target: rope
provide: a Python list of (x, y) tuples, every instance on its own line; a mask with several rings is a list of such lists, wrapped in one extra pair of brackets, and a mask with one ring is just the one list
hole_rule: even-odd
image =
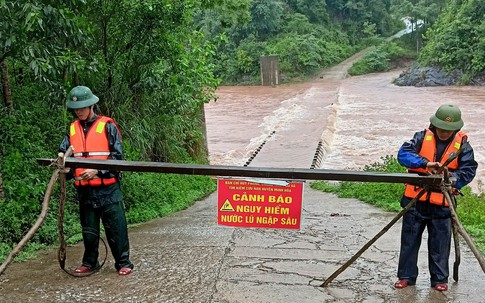
[(107, 259), (108, 254), (108, 250), (107, 245), (103, 238), (101, 237), (100, 237), (99, 233), (90, 231), (84, 228), (82, 233), (86, 233), (93, 234), (99, 237), (99, 239), (103, 243), (105, 254), (104, 252), (104, 256), (103, 261), (93, 268), (89, 272), (85, 273), (76, 273), (75, 271), (66, 269), (65, 266), (67, 254), (66, 247), (66, 242), (65, 240), (62, 244), (62, 241), (59, 249), (58, 258), (59, 264), (62, 270), (68, 274), (74, 277), (86, 277), (91, 275), (95, 273), (101, 269), (104, 265)]
[(65, 267), (67, 257), (67, 253), (66, 246), (67, 248), (66, 240), (64, 234), (63, 222), (64, 214), (64, 210), (66, 198), (66, 180), (65, 159), (71, 155), (73, 151), (72, 145), (66, 152), (65, 155), (60, 152), (57, 163), (60, 172), (59, 176), (60, 186), (60, 195), (58, 207), (58, 229), (60, 245), (58, 251), (58, 261), (61, 269), (68, 274), (75, 277), (85, 277), (91, 275), (100, 270), (105, 263), (108, 255), (108, 251), (107, 246), (103, 238), (99, 235), (98, 231), (94, 232), (87, 230), (87, 228), (83, 228), (83, 234), (88, 233), (96, 235), (100, 239), (104, 246), (105, 250), (105, 256), (101, 264), (100, 264), (87, 273), (77, 273), (71, 270), (67, 270)]

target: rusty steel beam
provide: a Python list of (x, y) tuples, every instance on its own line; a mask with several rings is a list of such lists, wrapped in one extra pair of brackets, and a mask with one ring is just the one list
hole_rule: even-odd
[[(120, 171), (143, 172), (197, 175), (219, 176), (232, 177), (249, 177), (294, 180), (317, 180), (340, 181), (372, 182), (393, 183), (406, 183), (423, 186), (426, 185), (440, 185), (443, 179), (439, 175), (423, 176), (407, 173), (389, 173), (362, 171), (330, 170), (320, 169), (284, 168), (248, 167), (189, 164), (164, 163), (158, 162), (123, 161), (119, 160), (103, 160), (70, 158), (65, 159), (65, 166), (72, 168), (90, 168), (104, 170)], [(55, 165), (56, 159), (46, 159), (36, 159), (40, 165), (48, 166)]]

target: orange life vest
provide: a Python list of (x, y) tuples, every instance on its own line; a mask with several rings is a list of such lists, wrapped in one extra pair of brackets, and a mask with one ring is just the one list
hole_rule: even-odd
[[(74, 148), (73, 156), (77, 158), (100, 159), (106, 160), (110, 154), (109, 145), (106, 129), (106, 125), (108, 122), (113, 123), (115, 121), (108, 117), (102, 116), (98, 116), (98, 119), (93, 124), (85, 135), (79, 119), (70, 124), (70, 143)], [(75, 185), (78, 186), (93, 186), (110, 185), (117, 182), (117, 178), (102, 178), (96, 177), (90, 180), (81, 180), (80, 174), (87, 169), (81, 168), (76, 168), (74, 173)]]
[[(419, 154), (428, 160), (428, 161), (435, 162), (436, 150), (436, 139), (434, 134), (431, 130), (427, 129)], [(451, 153), (456, 153), (459, 149), (463, 141), (467, 137), (465, 133), (459, 131), (447, 147), (441, 158), (440, 164), (443, 164), (449, 158)], [(449, 206), (447, 201), (442, 193), (431, 191), (420, 197), (419, 201), (429, 201), (430, 203), (442, 206)], [(405, 193), (403, 194), (407, 197), (414, 198), (423, 188), (410, 184), (406, 184)], [(427, 169), (419, 168), (410, 168), (407, 172), (414, 173), (425, 174), (427, 175), (433, 173)], [(450, 171), (456, 170), (458, 167), (458, 159), (456, 158), (447, 166)]]

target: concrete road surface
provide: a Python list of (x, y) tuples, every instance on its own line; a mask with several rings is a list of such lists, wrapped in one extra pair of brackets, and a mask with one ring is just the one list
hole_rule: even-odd
[[(136, 265), (134, 273), (126, 277), (119, 277), (114, 269), (111, 256), (100, 272), (85, 278), (70, 277), (58, 268), (55, 251), (48, 251), (38, 259), (11, 265), (0, 279), (0, 302), (205, 302), (209, 303), (264, 302), (447, 302), (485, 302), (483, 274), (469, 250), (462, 251), (459, 283), (451, 283), (449, 291), (441, 293), (430, 288), (425, 251), (425, 243), (420, 258), (420, 276), (415, 286), (400, 290), (393, 289), (399, 246), (400, 221), (393, 227), (352, 265), (325, 288), (320, 287), (323, 281), (354, 254), (394, 217), (396, 213), (388, 213), (353, 199), (339, 199), (332, 195), (314, 190), (305, 185), (302, 226), (299, 231), (263, 229), (238, 229), (216, 225), (217, 208), (216, 193), (197, 203), (192, 207), (168, 217), (158, 219), (130, 229), (133, 260)], [(79, 246), (68, 249), (68, 260), (73, 266), (78, 259), (81, 250)]]

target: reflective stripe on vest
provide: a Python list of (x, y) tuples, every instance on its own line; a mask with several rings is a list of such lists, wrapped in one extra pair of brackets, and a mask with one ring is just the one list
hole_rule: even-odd
[[(436, 139), (434, 134), (431, 130), (427, 129), (419, 155), (422, 156), (431, 162), (436, 162)], [(440, 162), (443, 165), (452, 153), (456, 153), (459, 149), (463, 141), (466, 137), (466, 134), (460, 131), (455, 136), (444, 152)], [(444, 196), (441, 192), (433, 192), (431, 191), (421, 197), (418, 201), (429, 201), (430, 203), (442, 206), (448, 206), (448, 203)], [(405, 192), (404, 195), (409, 198), (415, 198), (422, 188), (414, 185), (406, 184)], [(430, 174), (433, 173), (427, 169), (419, 168), (408, 169), (409, 173)], [(458, 159), (455, 159), (447, 166), (450, 171), (456, 170), (458, 167)]]
[(97, 156), (108, 156), (112, 153), (110, 152), (85, 152), (83, 153), (74, 153), (73, 156), (76, 157), (80, 157)]
[[(111, 118), (103, 116), (98, 116), (98, 119), (95, 121), (86, 134), (85, 135), (79, 120), (74, 121), (70, 126), (70, 142), (76, 152), (72, 155), (77, 158), (100, 159), (106, 160), (110, 154), (109, 147), (109, 143), (106, 131), (106, 125), (108, 122), (115, 123)], [(96, 177), (88, 181), (82, 180), (81, 173), (87, 169), (82, 168), (77, 168), (74, 173), (75, 185), (78, 186), (93, 186), (110, 185), (117, 182), (117, 178), (102, 178)]]

